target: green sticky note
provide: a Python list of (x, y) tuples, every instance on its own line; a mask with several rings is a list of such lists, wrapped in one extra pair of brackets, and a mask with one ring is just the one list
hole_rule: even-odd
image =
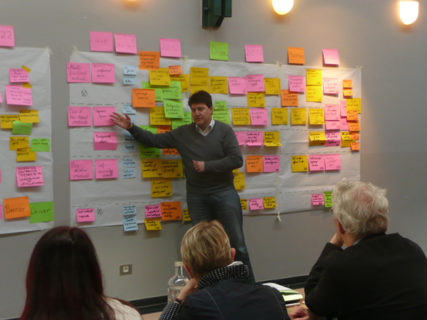
[(184, 112), (184, 117), (181, 119), (172, 119), (172, 130), (184, 125), (191, 124), (192, 122), (192, 117), (191, 112)]
[(214, 102), (214, 108), (219, 109), (224, 109), (228, 108), (226, 106), (226, 101), (222, 101), (218, 100)]
[(171, 81), (171, 86), (168, 88), (164, 88), (162, 89), (163, 99), (168, 99), (181, 100), (182, 98), (181, 82), (177, 81)]
[(325, 208), (332, 208), (332, 191), (325, 191), (324, 194), (324, 204)]
[(230, 114), (228, 109), (225, 109), (214, 107), (213, 115), (212, 116), (214, 120), (218, 120), (225, 123), (230, 124)]
[(23, 135), (31, 135), (32, 131), (32, 123), (23, 123), (20, 121), (13, 121), (12, 134)]
[(151, 133), (156, 134), (157, 134), (157, 128), (155, 127), (148, 126), (144, 125), (140, 125), (139, 127), (144, 130), (150, 131)]
[(164, 100), (163, 101), (164, 110), (165, 116), (166, 118), (181, 119), (185, 116), (184, 115), (183, 105), (182, 101)]
[(160, 151), (162, 151), (158, 148), (152, 147), (148, 147), (141, 144), (139, 149), (140, 151), (140, 159), (145, 159), (160, 158)]
[(228, 43), (222, 42), (217, 42), (211, 41), (210, 44), (210, 59), (213, 60), (218, 60), (227, 61), (229, 60), (228, 55)]
[(158, 88), (150, 86), (149, 82), (142, 82), (141, 87), (143, 89), (154, 89), (155, 91), (155, 101), (162, 101), (163, 99), (163, 90), (162, 88)]
[(50, 139), (48, 138), (35, 138), (31, 139), (31, 151), (36, 152), (49, 152), (50, 150)]
[(46, 222), (53, 221), (54, 217), (54, 211), (53, 202), (39, 202), (37, 203), (30, 203), (30, 210), (31, 212), (29, 220), (31, 224), (32, 223)]

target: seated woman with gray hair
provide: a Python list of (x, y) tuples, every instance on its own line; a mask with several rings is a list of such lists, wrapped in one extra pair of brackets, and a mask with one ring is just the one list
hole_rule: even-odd
[(388, 213), (389, 209), (385, 190), (368, 183), (343, 179), (336, 186), (333, 192), (333, 220), (336, 232), (324, 248), (318, 260), (310, 272), (305, 288), (305, 300), (308, 307), (314, 314), (342, 319), (425, 319), (427, 315), (427, 260), (422, 250), (418, 245), (396, 233), (386, 234), (389, 218)]
[(181, 243), (181, 253), (184, 265), (191, 279), (182, 290), (175, 301), (168, 304), (161, 315), (160, 320), (179, 319), (216, 319), (231, 320), (288, 319), (285, 303), (280, 293), (275, 289), (265, 286), (249, 283), (249, 275), (248, 268), (241, 262), (233, 262), (235, 254), (235, 249), (230, 247), (229, 239), (222, 226), (218, 221), (214, 220), (209, 222), (203, 221), (189, 229), (184, 236)]

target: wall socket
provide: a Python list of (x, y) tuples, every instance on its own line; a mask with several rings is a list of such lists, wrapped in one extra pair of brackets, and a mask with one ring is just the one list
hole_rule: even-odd
[(120, 265), (120, 275), (127, 275), (132, 274), (132, 264), (127, 264), (123, 265)]

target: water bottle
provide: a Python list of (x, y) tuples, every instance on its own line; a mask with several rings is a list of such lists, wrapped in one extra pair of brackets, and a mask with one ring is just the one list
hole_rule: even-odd
[(174, 301), (176, 297), (177, 298), (181, 291), (184, 286), (185, 286), (187, 278), (184, 276), (183, 271), (183, 262), (179, 261), (175, 261), (174, 265), (175, 269), (175, 274), (169, 279), (168, 284), (168, 303)]

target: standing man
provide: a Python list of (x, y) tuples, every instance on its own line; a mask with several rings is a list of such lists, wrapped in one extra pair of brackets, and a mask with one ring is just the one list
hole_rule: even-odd
[(231, 244), (236, 250), (236, 259), (241, 261), (248, 266), (251, 282), (255, 281), (244, 237), (242, 225), (243, 221), (240, 198), (234, 187), (232, 170), (241, 167), (243, 163), (243, 157), (234, 132), (230, 126), (221, 122), (212, 120), (213, 108), (211, 95), (205, 91), (198, 91), (191, 96), (188, 102), (191, 110), (194, 123), (182, 126), (172, 131), (160, 134), (154, 134), (133, 124), (128, 116), (114, 113), (111, 118), (114, 123), (120, 127), (128, 130), (137, 141), (147, 146), (161, 148), (176, 148), (182, 157), (186, 177), (187, 203), (193, 225), (203, 220), (210, 221), (216, 219), (223, 225), (230, 239)]

